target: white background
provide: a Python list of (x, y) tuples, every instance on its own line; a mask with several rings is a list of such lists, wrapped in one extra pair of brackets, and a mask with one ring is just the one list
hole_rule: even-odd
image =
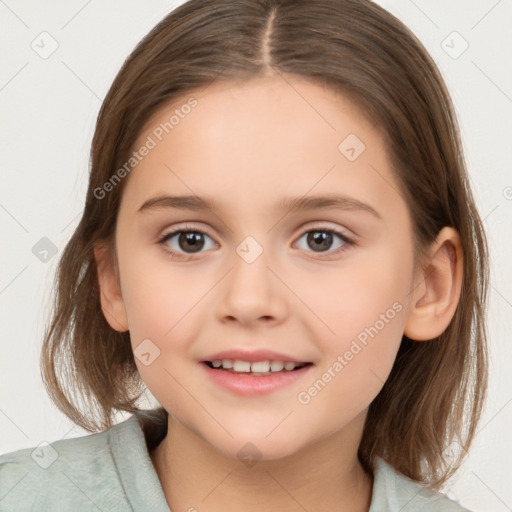
[[(39, 373), (39, 354), (57, 260), (81, 215), (88, 177), (88, 155), (96, 117), (103, 98), (122, 63), (135, 45), (161, 18), (181, 2), (118, 0), (28, 1), (0, 0), (2, 64), (0, 68), (1, 170), (0, 205), (1, 240), (0, 299), (0, 453), (85, 434), (54, 407), (45, 393)], [(430, 51), (446, 80), (458, 112), (472, 185), (490, 241), (492, 271), (489, 315), (491, 358), (490, 394), (477, 437), (464, 465), (443, 491), (474, 511), (497, 512), (512, 510), (511, 468), (512, 384), (510, 369), (512, 361), (512, 291), (511, 266), (512, 174), (511, 170), (512, 114), (512, 67), (510, 37), (512, 17), (511, 0), (434, 1), (418, 0), (383, 0), (378, 2), (408, 25)], [(44, 60), (30, 46), (46, 30), (58, 43), (57, 51)], [(58, 253), (44, 264), (31, 251), (40, 238), (47, 237), (57, 246)], [(465, 42), (451, 32), (457, 31), (470, 47), (456, 59), (445, 51), (458, 52)]]

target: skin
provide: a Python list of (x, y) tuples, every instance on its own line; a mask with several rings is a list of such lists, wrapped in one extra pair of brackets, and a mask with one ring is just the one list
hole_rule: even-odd
[[(136, 147), (192, 95), (199, 103), (130, 173), (122, 198), (116, 229), (117, 259), (109, 257), (108, 245), (98, 244), (96, 250), (103, 312), (113, 329), (130, 332), (133, 350), (148, 337), (161, 352), (147, 367), (135, 357), (141, 377), (154, 396), (170, 413), (167, 438), (150, 454), (171, 510), (233, 511), (237, 510), (314, 511), (321, 510), (368, 511), (371, 501), (373, 480), (358, 463), (357, 451), (369, 405), (381, 389), (392, 368), (403, 334), (418, 341), (432, 339), (445, 331), (459, 301), (462, 276), (462, 251), (457, 231), (445, 227), (429, 250), (424, 268), (414, 269), (411, 219), (390, 164), (383, 137), (347, 97), (298, 78), (266, 77), (244, 82), (216, 83), (161, 108), (141, 131)], [(201, 369), (199, 361), (220, 350), (249, 347), (273, 349), (315, 363), (308, 377), (271, 394), (258, 397), (241, 397), (214, 386)], [(350, 347), (352, 341), (398, 302), (400, 310), (307, 405), (298, 402), (297, 394), (308, 389)], [(325, 195), (333, 192), (362, 201), (378, 211), (380, 219), (366, 211), (330, 208), (291, 213), (275, 207), (284, 196)], [(209, 196), (218, 200), (220, 210), (192, 211), (163, 208), (136, 212), (147, 199), (164, 194)], [(186, 225), (207, 231), (200, 253), (176, 237), (160, 245), (157, 238)], [(318, 253), (303, 234), (336, 228), (355, 243), (351, 246), (333, 234), (332, 243)], [(367, 146), (355, 161), (349, 161), (337, 147), (352, 132)], [(248, 235), (254, 238), (264, 251), (249, 265), (235, 250)], [(261, 452), (261, 460), (249, 468), (236, 454), (249, 441)], [(181, 258), (170, 255), (165, 246), (183, 254)]]

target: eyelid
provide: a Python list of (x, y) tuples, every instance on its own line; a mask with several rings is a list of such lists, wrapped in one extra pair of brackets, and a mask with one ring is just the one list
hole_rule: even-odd
[[(348, 229), (344, 228), (334, 227), (328, 225), (328, 221), (313, 221), (314, 225), (301, 228), (300, 235), (301, 236), (310, 231), (316, 229), (320, 231), (332, 231), (344, 237), (349, 240), (354, 241), (355, 235), (351, 233), (347, 233)], [(164, 233), (157, 238), (162, 239), (169, 235), (176, 234), (182, 231), (193, 231), (208, 235), (211, 239), (215, 238), (210, 234), (206, 228), (203, 228), (196, 225), (186, 224), (182, 225), (179, 225)]]
[(319, 231), (330, 231), (334, 232), (338, 234), (347, 240), (354, 241), (355, 235), (347, 229), (337, 226), (333, 226), (329, 225), (328, 221), (312, 221), (315, 223), (312, 225), (308, 225), (304, 228), (301, 228), (301, 236), (308, 232), (316, 230)]

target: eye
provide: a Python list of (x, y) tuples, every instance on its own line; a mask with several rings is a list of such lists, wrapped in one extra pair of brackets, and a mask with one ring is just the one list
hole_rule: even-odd
[[(204, 236), (212, 240), (205, 232), (197, 228), (190, 228), (187, 226), (163, 235), (158, 241), (159, 244), (163, 245), (165, 250), (176, 256), (182, 256), (191, 255), (200, 252), (205, 246)], [(217, 245), (213, 242), (213, 248)]]
[[(168, 252), (173, 256), (180, 257), (192, 256), (193, 254), (198, 253), (208, 245), (205, 241), (205, 236), (213, 242), (209, 248), (215, 248), (217, 245), (206, 232), (196, 227), (189, 226), (186, 226), (161, 236), (158, 242)], [(341, 252), (347, 249), (355, 243), (342, 233), (332, 228), (320, 227), (321, 228), (310, 229), (302, 234), (297, 243), (297, 246), (304, 237), (306, 245), (312, 248), (312, 252), (321, 253)], [(333, 249), (341, 249), (341, 251), (333, 251), (327, 249), (331, 248), (337, 237), (341, 242)], [(299, 246), (299, 248), (307, 251), (309, 249)]]
[[(327, 251), (332, 245), (336, 237), (343, 242), (333, 249), (342, 248), (345, 250), (350, 246), (355, 245), (353, 241), (340, 232), (334, 229), (326, 228), (322, 227), (306, 231), (299, 239), (299, 241), (305, 238), (305, 243), (309, 246), (313, 248), (313, 252), (321, 253), (328, 252), (337, 252), (335, 251)], [(300, 247), (299, 248), (304, 249), (304, 247)]]

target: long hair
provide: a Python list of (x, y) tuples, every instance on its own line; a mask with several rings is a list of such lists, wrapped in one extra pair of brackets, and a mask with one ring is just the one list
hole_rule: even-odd
[[(485, 316), (488, 281), (487, 241), (469, 184), (456, 115), (447, 88), (433, 60), (415, 35), (389, 12), (368, 0), (190, 0), (172, 11), (147, 34), (124, 62), (101, 106), (92, 143), (89, 184), (81, 221), (64, 250), (57, 269), (52, 316), (46, 330), (41, 356), (42, 378), (52, 400), (72, 421), (91, 432), (110, 428), (116, 411), (140, 412), (137, 404), (144, 388), (134, 360), (128, 332), (120, 333), (112, 329), (103, 317), (93, 245), (100, 240), (113, 242), (120, 201), (128, 175), (104, 194), (98, 192), (128, 160), (144, 125), (162, 105), (216, 81), (248, 80), (264, 75), (297, 76), (349, 96), (373, 121), (386, 139), (393, 170), (402, 189), (413, 223), (415, 254), (421, 254), (446, 225), (459, 231), (463, 248), (463, 282), (459, 304), (447, 329), (437, 339), (418, 343), (404, 336), (389, 378), (369, 408), (358, 455), (363, 467), (370, 472), (378, 455), (402, 473), (436, 490), (456, 471), (472, 441), (486, 395), (488, 371)], [(455, 440), (463, 449), (456, 460), (445, 460), (444, 449)]]

